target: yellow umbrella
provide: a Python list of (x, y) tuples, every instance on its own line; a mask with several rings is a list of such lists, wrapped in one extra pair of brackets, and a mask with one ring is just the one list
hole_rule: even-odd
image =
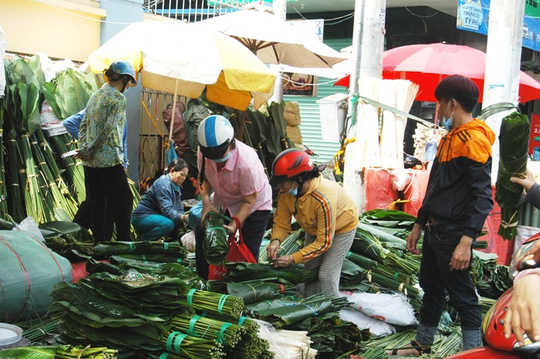
[(90, 55), (86, 64), (91, 71), (101, 72), (108, 67), (110, 63), (116, 60), (125, 60), (130, 62), (141, 75), (142, 85), (147, 88), (193, 98), (198, 98), (206, 87), (206, 98), (213, 102), (241, 110), (247, 109), (252, 98), (256, 109), (272, 96), (274, 84), (275, 74), (260, 60), (239, 42), (225, 35), (196, 28), (189, 24), (174, 20), (158, 22), (142, 22), (131, 24), (117, 34)]

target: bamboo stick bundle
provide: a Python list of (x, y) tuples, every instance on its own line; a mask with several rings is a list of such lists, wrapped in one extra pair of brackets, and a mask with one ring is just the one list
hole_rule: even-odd
[(239, 319), (244, 308), (244, 304), (242, 298), (202, 290), (192, 289), (186, 295), (187, 303), (198, 312), (207, 311), (235, 319)]
[[(59, 219), (63, 216), (57, 212), (62, 209), (68, 216), (71, 221), (76, 213), (78, 208), (77, 204), (71, 196), (64, 182), (61, 177), (59, 170), (54, 161), (52, 163), (46, 159), (48, 144), (45, 142), (38, 143), (37, 136), (33, 135), (31, 137), (31, 143), (33, 155), (37, 163), (41, 175), (47, 187), (43, 197), (44, 199), (47, 198), (49, 208), (52, 208), (52, 216), (49, 215), (48, 221), (51, 221), (55, 219)], [(35, 134), (42, 131), (39, 128)]]
[(175, 331), (179, 331), (194, 336), (205, 339), (211, 339), (219, 342), (227, 347), (234, 348), (243, 338), (248, 329), (241, 326), (230, 322), (222, 321), (204, 316), (198, 315), (193, 315), (184, 314), (180, 315), (176, 315), (171, 318), (172, 329)]

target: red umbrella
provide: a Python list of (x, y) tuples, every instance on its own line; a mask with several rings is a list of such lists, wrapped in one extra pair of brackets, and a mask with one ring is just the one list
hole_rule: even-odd
[[(419, 90), (416, 100), (435, 102), (434, 91), (438, 83), (444, 78), (450, 75), (457, 74), (469, 77), (478, 85), (480, 92), (480, 101), (482, 100), (486, 57), (484, 52), (467, 46), (438, 43), (433, 44), (423, 44), (402, 46), (383, 52), (383, 79), (407, 79), (419, 85)], [(531, 100), (540, 99), (540, 83), (522, 71), (520, 71), (519, 102), (524, 103)], [(335, 85), (349, 87), (350, 74), (336, 81)]]

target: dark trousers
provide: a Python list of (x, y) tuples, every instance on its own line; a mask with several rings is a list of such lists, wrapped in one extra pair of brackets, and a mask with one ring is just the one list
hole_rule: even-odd
[[(271, 212), (268, 210), (264, 211), (255, 211), (244, 222), (241, 230), (244, 242), (253, 255), (255, 259), (258, 259), (261, 242), (267, 227)], [(204, 255), (203, 243), (205, 236), (205, 229), (201, 222), (199, 222), (194, 230), (196, 243), (196, 262), (197, 274), (202, 278), (206, 280), (208, 279), (209, 265)]]
[(90, 203), (91, 229), (96, 242), (107, 241), (111, 240), (113, 229), (113, 225), (116, 225), (117, 241), (130, 241), (130, 220), (133, 203), (133, 196), (129, 187), (126, 174), (122, 165), (117, 166), (104, 168), (84, 167), (87, 199)]
[[(435, 227), (427, 225), (424, 235), (419, 283), (424, 291), (423, 302), (420, 313), (420, 320), (423, 325), (430, 327), (437, 327), (445, 306), (447, 292), (450, 298), (450, 302), (460, 315), (461, 327), (465, 329), (476, 329), (481, 328), (482, 316), (476, 293), (472, 284), (470, 273), (470, 267), (465, 270), (456, 270), (450, 271), (450, 263), (453, 252), (460, 240), (463, 233), (462, 226), (450, 223)], [(471, 262), (472, 260), (472, 248), (471, 250)]]

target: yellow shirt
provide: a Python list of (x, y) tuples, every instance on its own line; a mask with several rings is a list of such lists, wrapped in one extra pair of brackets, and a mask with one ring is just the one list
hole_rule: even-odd
[(301, 227), (308, 233), (317, 237), (314, 242), (293, 254), (295, 264), (302, 263), (310, 260), (324, 253), (332, 244), (334, 235), (348, 232), (357, 228), (358, 220), (357, 207), (353, 200), (345, 191), (341, 185), (320, 176), (311, 180), (307, 192), (298, 198), (288, 193), (281, 192), (278, 199), (277, 209), (274, 215), (274, 224), (271, 238), (283, 241), (291, 231), (291, 221), (293, 215)]

